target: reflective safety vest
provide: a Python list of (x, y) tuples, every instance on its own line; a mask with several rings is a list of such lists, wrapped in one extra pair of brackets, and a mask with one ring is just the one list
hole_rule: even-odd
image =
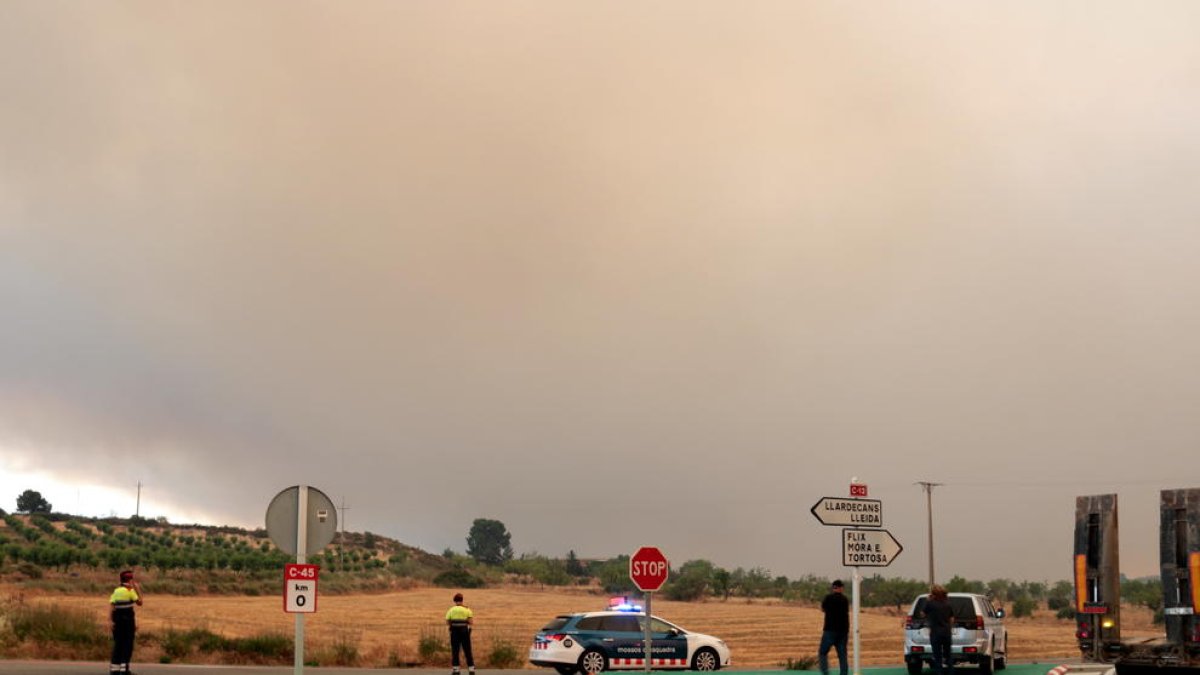
[(449, 623), (451, 627), (464, 627), (468, 625), (468, 620), (473, 617), (473, 611), (466, 607), (459, 605), (454, 605), (446, 612), (446, 619)]
[(110, 603), (114, 611), (121, 610), (127, 610), (131, 612), (139, 597), (135, 589), (122, 585), (116, 588), (110, 597)]

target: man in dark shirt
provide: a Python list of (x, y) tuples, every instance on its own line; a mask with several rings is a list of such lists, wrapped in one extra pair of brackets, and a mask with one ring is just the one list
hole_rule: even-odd
[(835, 648), (839, 659), (840, 675), (848, 675), (847, 642), (849, 630), (849, 602), (843, 592), (844, 586), (842, 580), (835, 580), (832, 584), (830, 593), (825, 596), (821, 603), (824, 619), (823, 631), (818, 654), (819, 667), (822, 675), (829, 675), (828, 653), (831, 646)]
[[(953, 660), (951, 655), (952, 633), (954, 622), (953, 610), (948, 600), (948, 595), (946, 589), (938, 584), (932, 588), (924, 610), (930, 634), (930, 642), (933, 655), (932, 665), (935, 675), (951, 675), (953, 671)], [(943, 672), (943, 662), (946, 666)]]

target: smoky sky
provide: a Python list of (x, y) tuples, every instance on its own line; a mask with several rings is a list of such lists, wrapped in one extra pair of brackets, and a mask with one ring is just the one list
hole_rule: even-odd
[(676, 563), (696, 558), (788, 575), (842, 575), (838, 534), (807, 513), (820, 496), (842, 496), (855, 475), (884, 503), (883, 523), (906, 548), (887, 574), (923, 578), (927, 569), (926, 495), (915, 482), (931, 481), (938, 577), (1067, 579), (1075, 495), (1119, 493), (1125, 573), (1155, 574), (1158, 490), (1197, 486), (1200, 325), (1200, 6), (1189, 2), (555, 3), (15, 2), (0, 8), (0, 451), (5, 472), (42, 472), (67, 485), (146, 490), (146, 508), (200, 513), (218, 522), (260, 527), (269, 498), (288, 485), (312, 484), (347, 506), (345, 523), (433, 551), (460, 550), (475, 517), (505, 522), (517, 552), (604, 558), (656, 544)]

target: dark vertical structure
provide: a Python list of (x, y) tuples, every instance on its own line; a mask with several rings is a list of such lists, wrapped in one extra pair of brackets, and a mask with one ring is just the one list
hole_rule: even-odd
[(1160, 511), (1161, 520), (1160, 537), (1160, 555), (1164, 614), (1167, 642), (1181, 646), (1182, 651), (1193, 656), (1200, 655), (1200, 566), (1200, 489), (1168, 489), (1161, 492)]
[(1098, 661), (1111, 661), (1120, 651), (1120, 586), (1117, 494), (1076, 497), (1074, 561), (1074, 576), (1076, 596), (1077, 637), (1082, 657)]

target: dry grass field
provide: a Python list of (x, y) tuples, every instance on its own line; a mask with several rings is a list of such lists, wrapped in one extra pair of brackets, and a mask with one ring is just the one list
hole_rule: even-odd
[[(444, 634), (442, 618), (454, 592), (446, 589), (423, 588), (378, 594), (345, 596), (320, 595), (317, 613), (306, 615), (306, 653), (339, 644), (356, 644), (363, 666), (385, 666), (389, 661), (418, 662), (418, 642), (423, 633)], [(788, 660), (814, 655), (819, 641), (822, 616), (819, 608), (769, 600), (737, 600), (688, 603), (654, 599), (653, 613), (693, 630), (725, 638), (731, 647), (735, 668), (774, 669)], [(552, 615), (602, 609), (608, 597), (579, 589), (494, 588), (465, 591), (467, 605), (475, 611), (477, 626), (473, 638), (477, 655), (487, 654), (494, 640), (508, 640), (524, 655), (532, 636)], [(293, 616), (282, 611), (282, 597), (195, 597), (155, 596), (149, 587), (145, 605), (139, 612), (139, 624), (147, 631), (206, 629), (231, 638), (271, 632), (292, 635)], [(1044, 608), (1030, 618), (1008, 619), (1011, 661), (1057, 662), (1078, 656), (1072, 622), (1057, 620)], [(901, 663), (903, 618), (893, 609), (864, 609), (861, 617), (862, 665), (881, 665)], [(101, 621), (106, 615), (106, 598), (71, 595), (31, 596), (27, 591), (23, 601), (53, 603), (93, 611)], [(1148, 610), (1125, 607), (1123, 617), (1126, 636), (1156, 634)], [(139, 650), (139, 660), (153, 660), (156, 655)]]

